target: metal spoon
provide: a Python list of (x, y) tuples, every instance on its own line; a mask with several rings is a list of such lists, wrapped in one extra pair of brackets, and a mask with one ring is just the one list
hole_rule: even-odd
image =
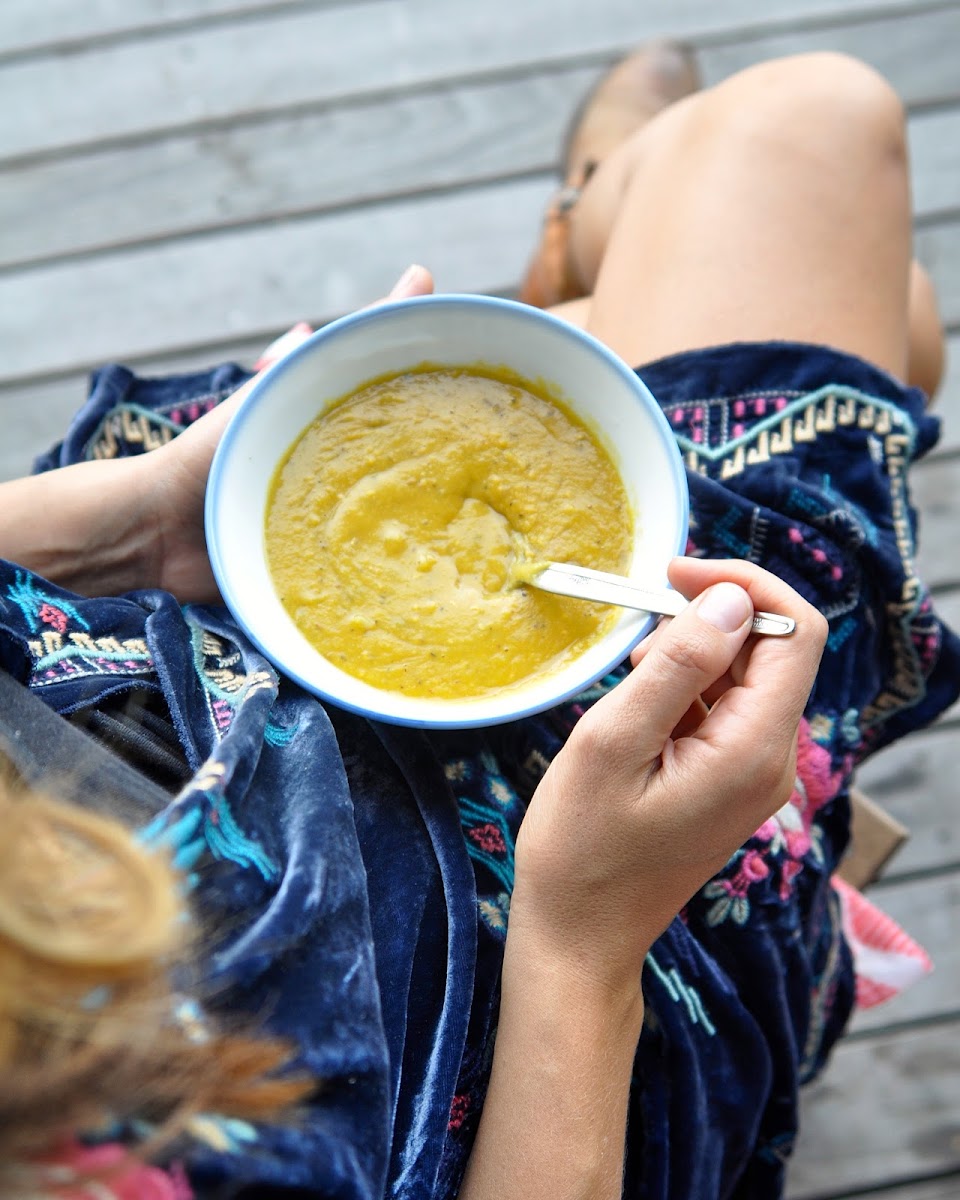
[[(688, 602), (679, 592), (667, 589), (646, 589), (619, 575), (594, 570), (571, 564), (550, 562), (543, 564), (534, 564), (523, 570), (518, 581), (552, 593), (675, 617), (687, 607)], [(795, 630), (796, 624), (792, 618), (759, 610), (753, 617), (752, 632), (773, 636), (788, 636)]]

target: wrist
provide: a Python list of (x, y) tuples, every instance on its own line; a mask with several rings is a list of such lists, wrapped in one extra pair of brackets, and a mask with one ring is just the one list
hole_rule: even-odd
[(644, 1010), (641, 980), (643, 957), (635, 962), (634, 955), (604, 954), (594, 943), (587, 954), (571, 940), (565, 945), (559, 945), (557, 937), (535, 920), (528, 920), (511, 906), (504, 964), (504, 988), (513, 987), (535, 997), (541, 1012), (576, 1013), (590, 1020), (587, 1026), (606, 1039), (621, 1037), (635, 1042), (643, 1023)]
[(511, 900), (507, 949), (509, 954), (511, 941), (543, 975), (553, 977), (588, 1002), (604, 1002), (618, 1007), (626, 1014), (639, 1008), (639, 1018), (642, 1022), (642, 994), (640, 982), (646, 956), (658, 933), (647, 936), (634, 899), (632, 903), (618, 902), (614, 910), (624, 914), (616, 921), (608, 911), (591, 912), (583, 895), (572, 896), (569, 903), (553, 894), (544, 895), (518, 870), (516, 887)]

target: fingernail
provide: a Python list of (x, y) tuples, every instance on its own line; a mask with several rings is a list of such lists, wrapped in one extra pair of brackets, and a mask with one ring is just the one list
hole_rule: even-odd
[(391, 290), (391, 294), (395, 294), (404, 290), (411, 285), (423, 269), (419, 264), (411, 264), (405, 271)]
[(740, 587), (731, 583), (720, 583), (709, 588), (698, 601), (697, 610), (700, 617), (722, 632), (731, 633), (738, 631), (753, 614), (753, 606), (747, 593)]

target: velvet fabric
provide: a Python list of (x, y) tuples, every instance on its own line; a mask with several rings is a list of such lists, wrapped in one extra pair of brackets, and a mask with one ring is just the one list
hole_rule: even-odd
[[(192, 1122), (184, 1153), (199, 1197), (299, 1195), (354, 1200), (455, 1196), (482, 1110), (494, 1041), (516, 836), (529, 797), (585, 708), (618, 684), (623, 668), (555, 712), (487, 730), (431, 733), (378, 724), (321, 704), (278, 676), (221, 609), (181, 605), (160, 591), (89, 600), (67, 593), (12, 563), (0, 562), (0, 668), (56, 713), (77, 716), (135, 690), (162, 698), (192, 775), (169, 802), (152, 791), (139, 836), (172, 851), (213, 941), (198, 999), (206, 1011), (245, 1012), (297, 1045), (297, 1062), (323, 1082), (303, 1114), (285, 1125), (256, 1127), (208, 1114)], [(624, 1193), (649, 1200), (771, 1200), (779, 1195), (797, 1126), (797, 1089), (820, 1069), (849, 1016), (855, 983), (829, 878), (848, 837), (848, 787), (857, 762), (870, 751), (933, 718), (958, 693), (960, 643), (941, 626), (911, 565), (915, 520), (907, 499), (906, 466), (936, 440), (936, 422), (924, 413), (921, 397), (865, 363), (822, 348), (776, 345), (728, 347), (665, 359), (640, 371), (670, 420), (687, 465), (692, 501), (690, 554), (751, 559), (780, 574), (827, 614), (832, 632), (800, 734), (797, 782), (793, 797), (688, 904), (653, 948), (642, 973), (647, 1015), (636, 1056)], [(145, 452), (203, 414), (248, 376), (228, 365), (211, 372), (147, 381), (118, 366), (103, 369), (64, 441), (37, 463), (44, 470), (82, 459)]]

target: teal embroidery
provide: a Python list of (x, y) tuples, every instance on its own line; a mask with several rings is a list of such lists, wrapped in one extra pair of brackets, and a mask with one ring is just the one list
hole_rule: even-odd
[(508, 893), (512, 893), (515, 871), (513, 838), (508, 824), (502, 813), (496, 809), (478, 804), (466, 797), (457, 798), (467, 851), (470, 857), (487, 868), (497, 879)]
[(227, 859), (243, 867), (254, 867), (266, 881), (271, 882), (279, 877), (279, 868), (257, 842), (247, 836), (236, 823), (225, 797), (220, 797), (215, 800), (207, 794), (213, 805), (207, 816), (204, 827), (207, 842), (214, 857), (220, 859)]
[(733, 534), (731, 527), (735, 525), (739, 518), (741, 512), (737, 506), (731, 506), (724, 517), (717, 521), (713, 527), (715, 535), (719, 541), (737, 557), (745, 559), (750, 559), (752, 553), (750, 545)]
[(62, 633), (66, 627), (66, 618), (71, 618), (83, 631), (88, 631), (90, 627), (73, 604), (64, 598), (50, 596), (37, 586), (36, 578), (23, 571), (17, 570), (13, 584), (8, 585), (7, 591), (8, 599), (19, 609), (31, 632), (38, 633), (43, 625), (48, 625)]
[[(198, 791), (192, 798), (194, 803), (170, 825), (168, 813), (161, 814), (139, 832), (139, 840), (148, 847), (166, 850), (171, 853), (174, 867), (184, 873), (190, 872), (208, 850), (215, 859), (231, 861), (244, 868), (254, 867), (266, 882), (274, 882), (280, 875), (279, 867), (259, 844), (242, 831), (233, 816), (226, 798), (209, 791)], [(196, 885), (197, 875), (189, 874), (187, 878), (191, 887)]]
[(836, 651), (855, 633), (858, 627), (858, 621), (852, 616), (847, 616), (829, 633), (827, 640), (827, 646), (829, 650)]
[(652, 952), (646, 955), (646, 963), (664, 988), (672, 1001), (683, 1004), (687, 1011), (691, 1023), (702, 1027), (708, 1036), (715, 1036), (716, 1028), (707, 1014), (698, 991), (683, 981), (677, 970), (673, 967), (666, 971), (660, 966)]
[(674, 436), (682, 451), (712, 463), (720, 463), (739, 448), (745, 448), (760, 440), (761, 435), (775, 433), (785, 420), (789, 420), (829, 400), (846, 401), (865, 408), (882, 411), (892, 427), (896, 427), (906, 438), (909, 457), (913, 457), (917, 429), (907, 414), (895, 403), (867, 395), (851, 387), (836, 385), (827, 385), (820, 389), (801, 395), (752, 425), (750, 429), (713, 447), (694, 440), (676, 430)]
[(264, 738), (270, 745), (276, 748), (284, 748), (292, 742), (299, 730), (299, 721), (295, 722), (292, 726), (288, 727), (275, 723), (271, 717), (267, 722), (264, 731)]

